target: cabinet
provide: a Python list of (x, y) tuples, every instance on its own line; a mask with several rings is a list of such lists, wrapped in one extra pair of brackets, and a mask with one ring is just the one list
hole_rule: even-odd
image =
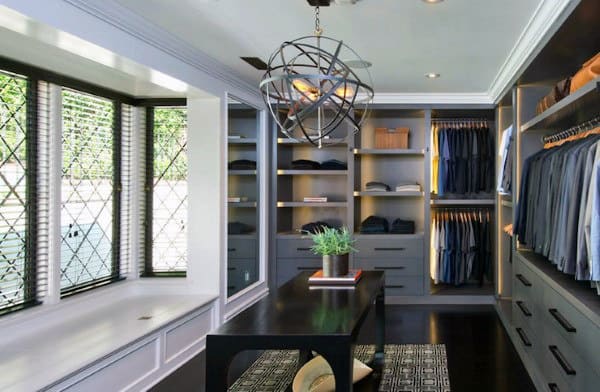
[(228, 281), (227, 286), (228, 297), (252, 284), (258, 280), (259, 260), (258, 238), (259, 228), (259, 163), (258, 148), (260, 141), (260, 136), (257, 132), (258, 126), (258, 111), (254, 108), (237, 101), (230, 101), (228, 108), (228, 129), (227, 158), (229, 163), (228, 178), (228, 212), (227, 277)]
[[(424, 232), (426, 224), (425, 204), (424, 200), (426, 177), (425, 157), (426, 153), (426, 111), (409, 109), (374, 109), (355, 139), (353, 184), (354, 209), (353, 222), (358, 252), (353, 257), (354, 268), (385, 270), (386, 296), (419, 296), (424, 294)], [(394, 220), (399, 219), (414, 222), (415, 232), (403, 234), (380, 233), (376, 234), (360, 234), (361, 223), (370, 216), (377, 216), (387, 219), (391, 231)], [(376, 149), (376, 128), (409, 128), (408, 145), (406, 149)], [(389, 186), (390, 191), (375, 191), (367, 189), (368, 182), (379, 182)], [(396, 187), (403, 184), (419, 185), (419, 189), (397, 192)]]
[[(522, 244), (513, 239), (501, 237), (498, 251), (500, 278), (498, 284), (500, 300), (510, 298), (510, 317), (500, 309), (501, 316), (522, 359), (540, 391), (596, 391), (600, 382), (600, 361), (597, 354), (600, 342), (600, 298), (588, 282), (575, 280), (574, 276), (560, 272), (548, 259), (525, 248), (526, 244)], [(519, 205), (526, 201), (519, 200), (525, 160), (545, 147), (542, 138), (573, 127), (598, 116), (600, 101), (599, 79), (593, 80), (574, 93), (569, 95), (541, 113), (536, 113), (537, 102), (551, 91), (556, 82), (576, 72), (584, 61), (599, 51), (595, 31), (600, 20), (599, 3), (583, 0), (575, 9), (557, 32), (519, 77), (519, 82), (497, 108), (499, 129), (512, 124), (515, 149), (513, 161), (513, 192), (508, 195), (498, 195), (499, 231), (506, 223), (512, 223)]]

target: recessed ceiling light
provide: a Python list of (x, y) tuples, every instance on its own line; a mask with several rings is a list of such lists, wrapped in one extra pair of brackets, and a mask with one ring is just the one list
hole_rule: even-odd
[(441, 74), (437, 73), (429, 72), (431, 73), (427, 73), (426, 72), (425, 77), (431, 79), (439, 78)]
[(445, 0), (422, 0), (423, 2), (431, 4), (439, 3)]

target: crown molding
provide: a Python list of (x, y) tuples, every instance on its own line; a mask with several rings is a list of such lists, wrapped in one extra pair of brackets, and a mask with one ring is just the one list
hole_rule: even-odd
[(572, 11), (579, 4), (580, 0), (542, 0), (534, 12), (532, 16), (491, 84), (487, 94), (495, 104), (498, 102), (515, 81), (518, 76), (523, 70), (535, 57)]
[(375, 93), (373, 104), (424, 104), (428, 105), (461, 104), (483, 104), (481, 105), (493, 104), (493, 101), (487, 93)]
[(154, 47), (184, 63), (228, 85), (239, 89), (259, 98), (261, 97), (256, 87), (241, 78), (230, 68), (176, 36), (150, 22), (136, 13), (112, 0), (62, 0), (88, 14), (101, 20), (149, 45)]

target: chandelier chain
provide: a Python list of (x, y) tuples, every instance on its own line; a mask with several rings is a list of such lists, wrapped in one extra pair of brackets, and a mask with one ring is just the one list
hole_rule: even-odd
[(320, 25), (320, 8), (321, 7), (317, 6), (315, 8), (315, 30), (314, 32), (317, 37), (319, 37), (322, 35), (323, 31), (323, 30)]

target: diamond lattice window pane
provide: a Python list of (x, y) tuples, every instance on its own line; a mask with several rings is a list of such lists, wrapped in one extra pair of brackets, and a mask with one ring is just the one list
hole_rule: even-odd
[(63, 292), (88, 283), (108, 278), (119, 273), (113, 268), (112, 251), (113, 200), (113, 117), (114, 111), (112, 102), (102, 98), (64, 89), (62, 93), (63, 105), (63, 128), (62, 141), (63, 147), (61, 195), (62, 199), (61, 218), (61, 288)]
[(187, 125), (186, 108), (156, 108), (154, 113), (153, 150), (154, 157), (153, 170), (152, 260), (154, 272), (176, 272), (185, 271), (187, 266), (187, 160)]
[(16, 76), (0, 73), (0, 310), (22, 304), (28, 300), (26, 293), (26, 284), (33, 281), (34, 277), (28, 274), (25, 249), (27, 232), (26, 165), (26, 95), (27, 83), (25, 79)]

